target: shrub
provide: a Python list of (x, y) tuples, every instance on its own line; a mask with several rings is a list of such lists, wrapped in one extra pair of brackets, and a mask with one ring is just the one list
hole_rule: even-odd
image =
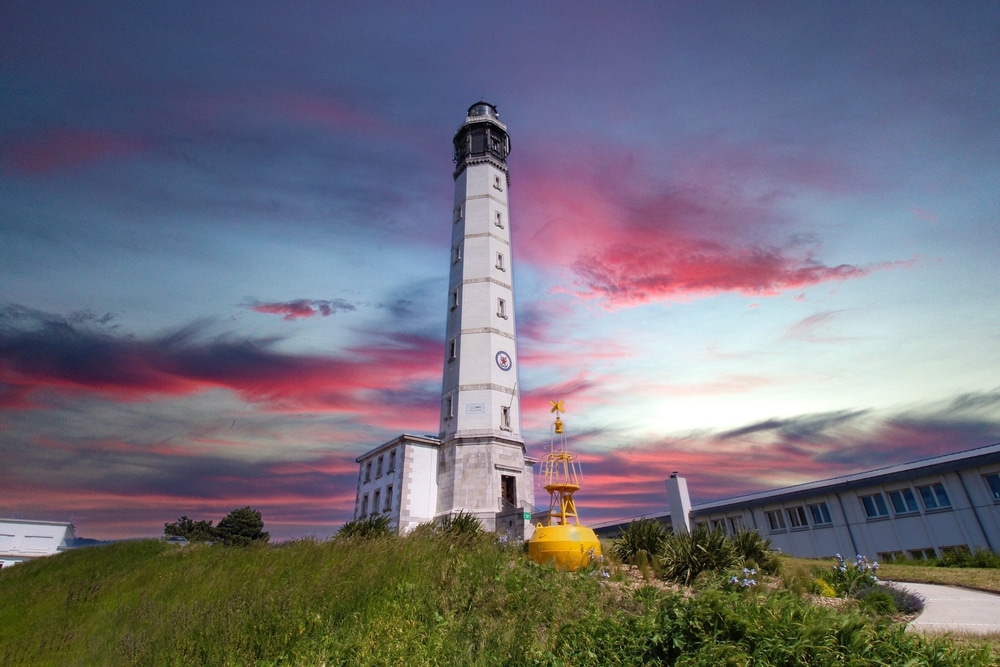
[(703, 572), (710, 571), (724, 572), (737, 566), (740, 562), (740, 558), (728, 537), (721, 531), (710, 531), (702, 526), (689, 534), (675, 534), (668, 536), (664, 543), (660, 559), (662, 574), (665, 579), (689, 585)]
[(1000, 555), (996, 554), (991, 551), (983, 549), (977, 549), (972, 552), (966, 548), (957, 548), (944, 551), (938, 560), (937, 565), (943, 567), (966, 568), (1000, 568)]
[(923, 597), (913, 592), (903, 588), (890, 585), (882, 584), (878, 586), (892, 597), (898, 611), (904, 614), (918, 614), (923, 611), (925, 601)]
[(882, 586), (872, 586), (874, 587), (864, 588), (855, 592), (854, 596), (858, 601), (861, 610), (874, 616), (887, 616), (895, 613), (899, 611), (894, 598), (887, 590), (888, 587)]
[(831, 571), (827, 572), (822, 578), (828, 582), (837, 592), (841, 596), (848, 596), (859, 590), (873, 587), (879, 583), (876, 573), (878, 568), (878, 563), (869, 561), (865, 556), (857, 555), (854, 563), (847, 563), (841, 554), (836, 554), (836, 562)]
[(657, 520), (642, 518), (630, 522), (622, 531), (619, 537), (613, 539), (609, 550), (609, 554), (623, 563), (636, 564), (635, 559), (638, 553), (642, 550), (647, 555), (660, 553), (667, 535), (666, 530)]
[(248, 506), (232, 511), (218, 523), (215, 529), (215, 533), (218, 539), (228, 546), (246, 546), (253, 543), (266, 544), (269, 540), (269, 533), (263, 530), (263, 522), (261, 512)]
[(755, 530), (743, 530), (736, 533), (731, 539), (733, 547), (745, 566), (759, 568), (764, 574), (776, 574), (778, 566), (778, 561), (771, 549), (770, 539), (764, 538)]
[(836, 590), (831, 585), (821, 578), (817, 578), (813, 580), (813, 592), (823, 597), (834, 598), (838, 596)]
[(479, 519), (473, 514), (462, 511), (453, 516), (445, 516), (440, 521), (441, 529), (443, 533), (454, 537), (471, 538), (477, 537), (484, 534), (485, 531)]
[(362, 519), (351, 520), (344, 524), (336, 534), (334, 538), (343, 539), (375, 539), (388, 537), (393, 535), (389, 515), (375, 514)]

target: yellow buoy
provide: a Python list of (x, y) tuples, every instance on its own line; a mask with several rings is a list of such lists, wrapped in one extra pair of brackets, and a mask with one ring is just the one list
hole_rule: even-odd
[(538, 524), (528, 544), (529, 558), (538, 563), (551, 563), (560, 570), (574, 571), (586, 566), (601, 557), (600, 543), (593, 530), (580, 524), (573, 494), (581, 488), (579, 466), (575, 457), (565, 449), (564, 426), (558, 414), (564, 412), (563, 401), (551, 401), (556, 418), (554, 426), (554, 434), (561, 436), (558, 451), (554, 437), (544, 461), (545, 488), (550, 493), (550, 505), (547, 524)]

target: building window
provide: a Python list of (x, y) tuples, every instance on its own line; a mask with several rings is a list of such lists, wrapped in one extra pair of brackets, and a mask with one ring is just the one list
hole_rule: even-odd
[(878, 562), (889, 563), (894, 562), (898, 560), (902, 560), (904, 556), (902, 551), (888, 551), (884, 552), (877, 552)]
[(383, 474), (383, 470), (384, 456), (379, 456), (377, 460), (376, 475), (376, 479), (380, 478)]
[(389, 455), (389, 461), (387, 471), (389, 473), (395, 472), (396, 458), (396, 450), (392, 450)]
[(933, 485), (917, 487), (923, 501), (925, 508), (929, 510), (934, 509), (951, 507), (950, 500), (942, 483), (934, 483)]
[(918, 560), (926, 560), (936, 558), (936, 551), (932, 548), (926, 548), (924, 549), (919, 549), (909, 550), (908, 554), (911, 559)]
[(821, 502), (816, 504), (812, 504), (808, 506), (812, 519), (814, 525), (832, 524), (831, 516), (826, 502)]
[(375, 514), (379, 513), (380, 509), (379, 510), (380, 496), (380, 490), (375, 490), (373, 496), (372, 512)]
[(788, 515), (790, 524), (792, 528), (802, 528), (807, 527), (807, 523), (805, 511), (802, 505), (786, 509)]
[(367, 494), (365, 494), (362, 499), (361, 507), (360, 518), (366, 517), (368, 512), (368, 506), (369, 498)]
[(463, 205), (460, 205), (455, 208), (454, 215), (454, 222), (457, 223), (461, 221), (463, 217)]
[(893, 509), (896, 514), (914, 513), (918, 512), (918, 508), (915, 496), (910, 488), (906, 488), (898, 490), (890, 491), (889, 496)]
[(457, 357), (457, 339), (452, 339), (449, 344), (449, 353), (448, 357), (449, 361), (455, 360)]
[(509, 406), (501, 406), (500, 425), (501, 430), (510, 431), (511, 429), (511, 417), (510, 413), (511, 409)]
[(393, 486), (389, 484), (386, 488), (385, 503), (383, 511), (387, 512), (392, 510), (393, 496)]
[(371, 475), (372, 461), (367, 461), (365, 467), (365, 471), (364, 482), (366, 483), (371, 481)]
[(504, 227), (502, 216), (502, 213), (499, 211), (495, 212), (495, 217), (494, 224), (499, 228), (503, 229)]
[(501, 179), (502, 178), (498, 175), (494, 175), (494, 182), (493, 187), (498, 190), (502, 190)]
[(453, 263), (456, 264), (460, 262), (462, 258), (462, 247), (460, 243), (453, 246)]
[(450, 306), (451, 310), (457, 309), (459, 305), (459, 289), (457, 288), (452, 291), (450, 297)]
[(504, 257), (503, 253), (497, 252), (496, 257), (496, 268), (501, 271), (506, 271)]
[(774, 510), (765, 512), (770, 528), (772, 532), (782, 531), (786, 530), (786, 526), (783, 514), (781, 510)]
[(862, 503), (867, 517), (870, 519), (888, 516), (888, 510), (883, 495), (879, 493), (871, 495), (859, 497)]
[(497, 303), (497, 316), (503, 319), (507, 319), (508, 318), (506, 310), (506, 302), (503, 298), (498, 298)]
[(444, 398), (442, 411), (444, 419), (450, 419), (454, 416), (453, 399), (452, 395)]
[(710, 522), (712, 532), (720, 532), (725, 533), (725, 523), (724, 519), (712, 519)]
[(1000, 501), (1000, 474), (994, 473), (983, 477), (990, 490), (993, 498), (996, 501)]
[(744, 520), (743, 516), (739, 515), (737, 516), (729, 517), (728, 521), (730, 533), (734, 535), (744, 530)]

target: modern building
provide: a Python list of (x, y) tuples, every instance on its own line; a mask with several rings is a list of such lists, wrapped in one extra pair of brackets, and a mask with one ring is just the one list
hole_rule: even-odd
[(71, 547), (76, 538), (73, 523), (67, 523), (10, 519), (0, 519), (0, 567), (6, 567), (21, 562), (55, 554)]
[[(771, 540), (772, 546), (787, 554), (809, 558), (830, 557), (836, 554), (860, 554), (884, 560), (902, 557), (921, 558), (937, 556), (954, 549), (1000, 551), (1000, 443), (985, 447), (858, 473), (696, 505), (683, 512), (687, 491), (686, 480), (675, 473), (666, 481), (668, 501), (676, 516), (668, 512), (650, 516), (680, 532), (703, 526), (732, 534), (743, 529), (754, 529)], [(626, 522), (619, 522), (594, 528), (601, 536), (614, 536)]]
[(387, 513), (395, 527), (404, 532), (421, 523), (465, 513), (475, 515), (488, 530), (501, 530), (523, 538), (531, 530), (530, 514), (534, 509), (533, 459), (526, 457), (521, 429), (509, 198), (510, 179), (506, 159), (510, 151), (509, 135), (494, 105), (482, 101), (469, 107), (466, 119), (454, 136), (455, 191), (451, 230), (450, 272), (439, 432), (436, 436), (404, 434), (363, 454), (357, 460), (360, 467), (354, 517), (361, 518), (376, 513)]

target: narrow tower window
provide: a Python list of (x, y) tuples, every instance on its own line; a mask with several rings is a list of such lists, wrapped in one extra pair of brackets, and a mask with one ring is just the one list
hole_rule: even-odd
[(503, 319), (507, 319), (506, 303), (504, 299), (498, 298), (497, 316)]
[(444, 398), (443, 405), (443, 417), (446, 419), (450, 419), (454, 416), (453, 403), (453, 396), (449, 396)]
[(501, 411), (500, 426), (501, 430), (507, 431), (511, 431), (510, 406), (501, 406)]
[(463, 217), (463, 205), (461, 204), (455, 208), (454, 215), (454, 222), (457, 223), (461, 221)]
[(504, 259), (504, 255), (499, 252), (496, 255), (496, 268), (501, 271), (506, 271)]
[(499, 175), (495, 175), (497, 176), (494, 176), (494, 183), (493, 187), (498, 190), (502, 190), (501, 181), (501, 179)]
[(499, 228), (504, 229), (502, 214), (499, 210), (495, 214), (495, 219), (494, 224)]
[(461, 244), (456, 244), (453, 248), (453, 263), (457, 263), (461, 261), (462, 257), (462, 248)]
[(459, 305), (459, 292), (458, 288), (451, 291), (450, 308), (454, 311)]
[(455, 360), (457, 357), (457, 339), (452, 339), (449, 344), (449, 353), (448, 360)]

